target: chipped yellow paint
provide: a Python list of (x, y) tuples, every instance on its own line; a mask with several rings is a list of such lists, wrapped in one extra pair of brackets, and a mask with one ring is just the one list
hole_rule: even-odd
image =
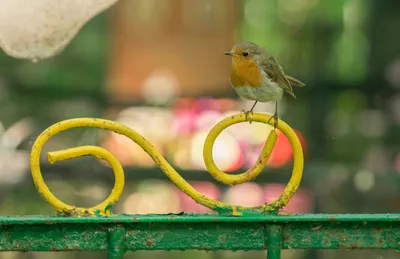
[[(48, 159), (50, 163), (73, 158), (90, 155), (107, 161), (111, 166), (115, 175), (115, 185), (109, 197), (101, 203), (93, 207), (83, 208), (72, 206), (64, 203), (54, 196), (45, 183), (40, 170), (40, 155), (44, 145), (51, 137), (65, 130), (82, 127), (89, 127), (110, 130), (126, 136), (143, 148), (161, 169), (177, 187), (197, 202), (220, 213), (238, 216), (251, 211), (275, 212), (286, 205), (297, 189), (301, 181), (304, 163), (302, 147), (299, 140), (293, 130), (284, 121), (279, 121), (278, 127), (289, 140), (294, 154), (294, 166), (291, 178), (283, 193), (273, 202), (254, 207), (245, 207), (227, 204), (207, 197), (197, 191), (184, 179), (177, 172), (157, 150), (142, 136), (132, 129), (113, 121), (91, 118), (78, 118), (59, 122), (46, 129), (37, 139), (32, 148), (30, 161), (32, 176), (36, 187), (41, 195), (58, 211), (70, 215), (93, 215), (97, 214), (108, 215), (113, 204), (118, 201), (124, 187), (124, 175), (122, 167), (116, 158), (105, 149), (94, 146), (85, 146), (52, 152), (48, 152)], [(241, 174), (237, 175), (227, 174), (217, 168), (212, 157), (212, 151), (215, 140), (224, 129), (234, 124), (246, 122), (245, 115), (241, 113), (224, 119), (213, 128), (208, 135), (205, 142), (203, 152), (205, 164), (210, 173), (216, 180), (229, 185), (234, 185), (253, 180), (260, 174), (269, 158), (277, 138), (276, 131), (271, 131), (256, 163), (252, 168)], [(268, 122), (270, 115), (255, 113), (248, 116), (248, 120), (264, 123), (268, 123), (272, 125), (272, 121)]]

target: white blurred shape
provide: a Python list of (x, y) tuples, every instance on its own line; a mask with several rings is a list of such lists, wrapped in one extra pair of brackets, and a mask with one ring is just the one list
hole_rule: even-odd
[(7, 184), (16, 184), (22, 181), (28, 171), (29, 167), (29, 152), (23, 151), (19, 151), (17, 152), (13, 152), (2, 154), (2, 158), (0, 161), (0, 183)]
[(219, 121), (223, 119), (220, 112), (211, 110), (208, 110), (201, 113), (198, 118), (195, 122), (197, 130), (199, 130), (210, 131), (215, 125)]
[(177, 95), (178, 85), (178, 81), (175, 75), (171, 71), (163, 69), (157, 69), (151, 73), (145, 80), (142, 85), (142, 94), (145, 100), (151, 103), (166, 103)]
[(49, 58), (62, 51), (75, 36), (82, 27), (86, 23), (95, 16), (117, 2), (119, 0), (0, 0), (0, 48), (4, 50), (6, 54), (15, 58), (30, 59), (35, 62), (41, 59)]
[(5, 131), (0, 122), (0, 182), (4, 183), (11, 184), (17, 183), (23, 179), (24, 175), (27, 171), (29, 164), (29, 152), (16, 150), (21, 143), (23, 141), (31, 135), (33, 131), (35, 126), (34, 121), (30, 118), (24, 118), (14, 124)]
[(361, 191), (362, 192), (367, 192), (371, 190), (374, 187), (375, 183), (375, 178), (374, 174), (370, 171), (366, 170), (359, 170), (354, 177), (354, 184), (357, 190)]
[[(239, 145), (236, 139), (228, 132), (223, 132), (216, 140), (213, 147), (213, 157), (216, 165), (222, 170), (227, 170), (233, 165), (240, 159), (241, 153)], [(203, 158), (203, 147), (206, 138), (208, 134), (208, 131), (199, 131), (193, 136), (191, 148), (191, 158), (193, 165), (197, 168), (202, 169), (206, 169)]]
[(145, 137), (150, 136), (154, 136), (163, 140), (167, 140), (171, 137), (168, 133), (168, 129), (173, 118), (171, 111), (162, 108), (152, 107), (130, 107), (121, 111), (118, 117), (117, 122), (129, 127), (137, 132)]
[(123, 213), (132, 214), (146, 214), (151, 213), (158, 214), (179, 213), (181, 209), (180, 203), (179, 194), (175, 187), (168, 183), (164, 183), (160, 181), (145, 181), (140, 184), (138, 190), (132, 193), (124, 200), (122, 209)]

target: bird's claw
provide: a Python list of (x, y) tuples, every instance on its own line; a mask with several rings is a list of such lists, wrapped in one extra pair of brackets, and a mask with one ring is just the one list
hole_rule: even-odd
[(274, 129), (276, 129), (278, 125), (278, 116), (276, 112), (273, 116), (271, 116), (267, 122), (268, 124), (273, 117), (274, 120)]
[[(242, 110), (241, 113), (242, 111), (245, 115), (245, 120), (248, 121), (248, 116), (251, 112), (252, 115), (254, 113), (251, 111), (246, 111)], [(249, 121), (250, 124), (253, 122)]]

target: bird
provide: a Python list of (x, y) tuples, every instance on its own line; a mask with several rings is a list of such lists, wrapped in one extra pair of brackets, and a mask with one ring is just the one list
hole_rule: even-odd
[(248, 113), (252, 113), (254, 108), (258, 102), (270, 102), (275, 101), (275, 112), (268, 122), (274, 117), (274, 129), (278, 124), (278, 103), (285, 92), (297, 100), (297, 98), (293, 91), (292, 86), (302, 87), (306, 85), (294, 77), (286, 75), (276, 59), (270, 54), (266, 52), (263, 48), (252, 42), (241, 42), (234, 45), (230, 51), (223, 53), (232, 57), (230, 76), (230, 83), (232, 87), (241, 98), (255, 101), (251, 109), (245, 113), (247, 121)]

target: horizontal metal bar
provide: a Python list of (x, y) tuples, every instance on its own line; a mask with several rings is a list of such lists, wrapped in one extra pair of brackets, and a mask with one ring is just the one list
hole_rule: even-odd
[(141, 223), (161, 223), (178, 222), (182, 223), (233, 222), (250, 222), (271, 223), (280, 222), (284, 223), (297, 222), (357, 222), (400, 222), (400, 214), (343, 214), (313, 214), (279, 215), (268, 215), (257, 213), (252, 214), (254, 215), (249, 215), (237, 217), (229, 216), (222, 216), (215, 214), (157, 214), (135, 215), (126, 215), (122, 214), (118, 215), (104, 216), (72, 217), (63, 217), (44, 215), (12, 216), (0, 216), (0, 225), (43, 224), (70, 223), (78, 224), (81, 223)]
[(348, 214), (343, 215), (327, 214), (317, 214), (286, 216), (274, 216), (260, 215), (236, 217), (228, 217), (213, 215), (195, 215), (123, 215), (104, 217), (76, 217), (36, 216), (0, 217), (0, 251), (58, 251), (107, 250), (109, 246), (109, 237), (112, 232), (114, 241), (119, 239), (115, 235), (115, 228), (121, 229), (121, 240), (125, 240), (125, 250), (186, 250), (190, 249), (207, 250), (265, 250), (269, 243), (267, 232), (278, 225), (282, 231), (282, 249), (329, 249), (352, 248), (393, 249), (400, 250), (400, 214), (386, 214), (370, 215)]

